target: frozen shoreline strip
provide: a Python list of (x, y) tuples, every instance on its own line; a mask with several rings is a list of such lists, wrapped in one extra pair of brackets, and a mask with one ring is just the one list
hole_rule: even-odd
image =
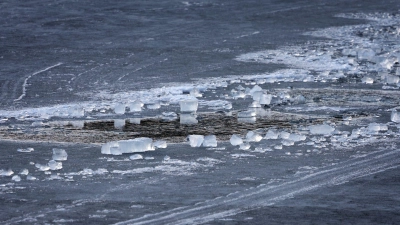
[(14, 100), (14, 102), (16, 101), (20, 101), (24, 96), (25, 98), (26, 92), (26, 88), (28, 80), (33, 76), (49, 70), (53, 68), (57, 67), (63, 64), (64, 63), (58, 63), (54, 65), (46, 68), (42, 70), (36, 72), (30, 75), (25, 79), (23, 84), (22, 85), (22, 93), (18, 98)]

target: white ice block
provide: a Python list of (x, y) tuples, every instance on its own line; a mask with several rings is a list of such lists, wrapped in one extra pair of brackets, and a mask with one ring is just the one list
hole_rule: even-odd
[(167, 142), (163, 140), (157, 140), (159, 141), (155, 141), (153, 144), (154, 147), (158, 149), (159, 148), (167, 148)]
[(180, 108), (181, 112), (196, 112), (198, 108), (198, 100), (195, 98), (191, 99), (182, 100), (178, 103), (180, 104)]
[(204, 137), (203, 146), (206, 147), (217, 147), (217, 140), (215, 135), (208, 135)]
[(394, 111), (392, 111), (391, 116), (391, 121), (393, 122), (400, 123), (400, 112)]
[(180, 124), (196, 124), (198, 123), (197, 116), (196, 114), (192, 114), (190, 113), (186, 114), (182, 113), (181, 115), (180, 113)]
[(114, 128), (117, 129), (123, 129), (123, 126), (124, 128), (126, 122), (125, 119), (114, 119)]
[(130, 103), (129, 104), (130, 112), (139, 112), (141, 111), (144, 104), (139, 100), (136, 100)]
[(139, 154), (133, 154), (135, 155), (131, 155), (130, 158), (132, 160), (138, 160), (143, 159), (143, 156)]
[(54, 160), (50, 160), (48, 164), (48, 165), (51, 171), (52, 170), (58, 170), (62, 169), (62, 162), (58, 162)]
[(202, 135), (189, 135), (188, 137), (190, 146), (193, 147), (200, 147), (202, 144), (204, 140), (204, 136)]
[(243, 142), (242, 138), (239, 136), (235, 134), (233, 134), (230, 139), (230, 143), (234, 146), (241, 145)]
[(251, 145), (248, 143), (243, 143), (239, 145), (239, 149), (243, 150), (247, 150), (250, 149)]
[(267, 139), (278, 139), (279, 133), (274, 130), (269, 129), (264, 138)]
[(68, 155), (66, 151), (63, 149), (54, 148), (52, 149), (53, 153), (52, 159), (58, 161), (63, 161), (67, 160)]
[(246, 135), (246, 138), (247, 142), (258, 142), (262, 140), (262, 136), (259, 134), (253, 131), (249, 131)]
[(15, 175), (12, 177), (12, 181), (19, 182), (21, 181), (21, 177), (19, 175)]
[(125, 114), (125, 108), (126, 108), (125, 104), (121, 103), (117, 103), (116, 105), (115, 103), (114, 110), (115, 113), (120, 115)]
[(153, 144), (153, 140), (150, 138), (143, 137), (139, 138), (127, 140), (124, 140), (118, 141), (119, 149), (121, 153), (128, 153), (143, 152), (150, 151), (154, 150)]

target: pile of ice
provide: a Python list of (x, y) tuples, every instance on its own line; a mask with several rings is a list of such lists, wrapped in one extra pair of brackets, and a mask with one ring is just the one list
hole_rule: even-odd
[(113, 142), (109, 142), (103, 145), (101, 149), (101, 153), (104, 154), (121, 155), (124, 153), (128, 153), (143, 152), (156, 150), (154, 148), (153, 141), (151, 138), (143, 137), (139, 138), (138, 138)]

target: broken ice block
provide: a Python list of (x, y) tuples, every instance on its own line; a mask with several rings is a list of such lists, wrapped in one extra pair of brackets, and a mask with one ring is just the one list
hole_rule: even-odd
[(259, 134), (253, 131), (249, 131), (246, 135), (246, 138), (247, 142), (258, 142), (262, 140), (262, 136)]
[(272, 99), (272, 95), (270, 94), (263, 94), (260, 98), (259, 103), (262, 105), (268, 105), (270, 104)]
[(302, 141), (306, 140), (306, 136), (304, 135), (297, 134), (291, 133), (288, 138), (288, 140), (290, 140), (294, 142)]
[(63, 149), (54, 148), (52, 149), (53, 153), (52, 159), (55, 160), (59, 161), (63, 161), (67, 160), (68, 155), (67, 152)]
[(263, 138), (268, 139), (278, 139), (279, 133), (275, 130), (271, 130), (271, 129), (265, 134), (267, 135)]
[(288, 139), (290, 135), (291, 134), (285, 131), (283, 131), (279, 133), (279, 138), (284, 139)]
[(140, 137), (142, 138), (137, 138), (128, 140), (124, 140), (118, 141), (118, 147), (121, 153), (127, 153), (142, 152), (154, 150), (153, 143), (152, 145), (153, 141), (151, 138), (144, 137)]
[(233, 134), (230, 139), (230, 143), (234, 146), (235, 146), (239, 145), (243, 143), (243, 141), (241, 137), (235, 134)]
[(48, 164), (48, 165), (51, 171), (52, 170), (58, 170), (62, 169), (62, 162), (58, 162), (54, 160), (50, 160)]
[(181, 112), (196, 112), (198, 107), (198, 100), (196, 98), (192, 98), (194, 99), (190, 99), (182, 100), (178, 103), (180, 104), (180, 108)]
[(190, 146), (193, 147), (200, 147), (202, 144), (204, 140), (204, 136), (202, 135), (189, 135), (188, 137)]
[(392, 111), (391, 116), (391, 121), (393, 122), (400, 123), (400, 112), (394, 111)]
[(26, 177), (27, 180), (32, 181), (37, 180), (37, 178), (33, 176), (29, 175)]
[(370, 77), (364, 77), (360, 80), (364, 83), (367, 84), (372, 84), (374, 81), (374, 79)]
[(204, 137), (203, 146), (206, 147), (217, 147), (217, 140), (215, 135), (208, 135)]
[(48, 165), (44, 165), (40, 164), (36, 163), (38, 164), (35, 164), (35, 167), (38, 168), (39, 171), (46, 171), (50, 170), (50, 167)]
[(125, 114), (125, 106), (126, 108), (125, 104), (121, 103), (117, 103), (114, 107), (114, 111), (115, 113), (120, 115)]
[(19, 175), (15, 175), (12, 177), (12, 181), (19, 182), (21, 181), (21, 179)]
[(246, 143), (243, 143), (239, 145), (239, 149), (243, 150), (247, 150), (250, 149), (251, 145), (249, 143), (245, 142)]
[(248, 91), (249, 96), (250, 95), (254, 95), (252, 94), (258, 91), (262, 91), (263, 90), (260, 86), (256, 85), (252, 88), (252, 89)]
[(336, 129), (328, 125), (324, 124), (322, 125), (313, 125), (309, 126), (310, 132), (311, 134), (322, 135), (328, 135), (332, 134), (332, 132)]
[(131, 155), (130, 158), (132, 160), (136, 160), (143, 159), (143, 156), (139, 154), (133, 154), (135, 155)]
[(154, 147), (157, 148), (166, 148), (167, 146), (167, 142), (163, 140), (157, 140), (159, 141), (155, 141), (153, 144)]
[(129, 104), (130, 112), (139, 112), (141, 111), (144, 104), (140, 101), (138, 100), (136, 100), (130, 103)]
[(107, 143), (103, 145), (102, 145), (101, 149), (101, 153), (104, 154), (113, 154), (110, 151), (111, 146), (112, 147), (117, 147), (118, 149), (118, 143), (116, 142), (110, 142), (108, 143)]
[(125, 125), (126, 122), (125, 119), (114, 119), (114, 128), (117, 129), (123, 129)]
[(198, 123), (197, 116), (196, 114), (192, 114), (190, 113), (186, 114), (182, 113), (181, 115), (180, 113), (180, 124), (196, 124)]
[(170, 160), (170, 156), (166, 155), (163, 160), (166, 161)]
[(22, 169), (19, 174), (22, 175), (28, 175), (29, 173), (28, 169)]
[(34, 151), (34, 148), (28, 148), (24, 149), (17, 149), (18, 152), (30, 152)]
[(0, 176), (10, 176), (15, 173), (10, 169), (5, 170), (1, 169), (0, 172)]
[(146, 107), (149, 109), (159, 109), (161, 106), (159, 102), (153, 102), (155, 103), (146, 104)]
[(195, 87), (196, 88), (194, 88), (190, 91), (190, 95), (196, 97), (202, 97), (202, 95), (200, 91)]

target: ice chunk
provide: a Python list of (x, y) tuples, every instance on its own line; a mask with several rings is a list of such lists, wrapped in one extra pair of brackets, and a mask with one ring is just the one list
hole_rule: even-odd
[(247, 150), (250, 149), (251, 145), (249, 143), (245, 142), (239, 145), (239, 149), (243, 150)]
[(142, 138), (137, 138), (128, 140), (124, 140), (118, 141), (119, 151), (122, 153), (127, 153), (142, 152), (154, 150), (153, 143), (152, 145), (153, 141), (151, 138), (144, 137), (140, 137)]
[(313, 125), (309, 126), (310, 132), (311, 134), (322, 135), (328, 135), (332, 134), (332, 133), (335, 129), (335, 128), (325, 124), (321, 125)]
[(263, 91), (255, 91), (252, 95), (253, 100), (259, 102), (261, 97), (264, 93)]
[(279, 138), (284, 139), (288, 139), (290, 135), (290, 133), (283, 131), (279, 133)]
[(143, 109), (141, 108), (145, 105), (139, 100), (136, 100), (130, 103), (129, 104), (130, 112), (139, 112)]
[(166, 155), (163, 160), (166, 161), (170, 160), (170, 157), (167, 155)]
[(50, 167), (48, 165), (44, 165), (40, 164), (36, 163), (38, 164), (35, 164), (35, 167), (38, 168), (39, 171), (46, 171), (50, 170)]
[(262, 140), (262, 136), (259, 134), (253, 131), (249, 131), (246, 135), (246, 138), (247, 142), (258, 142)]
[(374, 81), (374, 79), (370, 77), (364, 77), (360, 80), (364, 83), (367, 84), (372, 84)]
[(19, 182), (21, 181), (21, 177), (19, 175), (15, 175), (12, 177), (12, 181)]
[(37, 180), (37, 178), (33, 176), (29, 175), (26, 177), (27, 180), (32, 181)]
[(190, 99), (182, 100), (178, 103), (180, 104), (180, 108), (181, 112), (196, 112), (198, 107), (198, 100), (196, 98), (192, 98), (194, 99)]
[(15, 173), (10, 169), (5, 170), (1, 169), (0, 172), (0, 176), (10, 176)]
[(248, 93), (251, 95), (254, 95), (252, 94), (258, 91), (262, 91), (263, 90), (260, 86), (256, 85), (250, 90), (249, 91)]
[(297, 134), (291, 133), (288, 138), (290, 140), (294, 142), (302, 141), (306, 140), (306, 136), (304, 135)]
[(278, 145), (274, 146), (274, 149), (281, 150), (283, 148), (282, 145)]
[(196, 124), (198, 123), (197, 116), (196, 114), (192, 114), (192, 113), (187, 114), (182, 113), (181, 115), (180, 113), (180, 124)]
[(373, 60), (375, 56), (375, 54), (374, 50), (370, 49), (360, 49), (357, 53), (357, 58), (360, 60)]
[(40, 127), (44, 125), (45, 124), (41, 121), (36, 121), (32, 122), (31, 126), (34, 127)]
[(62, 169), (62, 162), (58, 162), (54, 160), (50, 160), (48, 164), (48, 165), (51, 171), (52, 170), (58, 170)]
[(269, 129), (264, 138), (267, 139), (278, 139), (279, 133), (275, 130)]
[(200, 91), (196, 88), (194, 88), (190, 91), (190, 95), (196, 97), (202, 97), (202, 95)]
[(383, 74), (382, 76), (384, 83), (389, 84), (395, 84), (399, 83), (400, 78), (399, 77), (399, 76), (387, 74)]
[(125, 125), (126, 122), (125, 119), (114, 119), (114, 128), (117, 129), (123, 129)]
[(68, 155), (66, 151), (63, 149), (54, 148), (52, 149), (53, 153), (52, 159), (58, 161), (63, 161), (67, 160)]
[(154, 160), (154, 157), (146, 157), (143, 159), (148, 160)]
[(400, 112), (394, 111), (392, 111), (391, 116), (391, 121), (398, 123), (400, 123)]
[(193, 147), (200, 147), (202, 144), (204, 140), (204, 136), (202, 135), (189, 135), (188, 137), (190, 146)]
[(242, 118), (255, 117), (256, 116), (256, 112), (251, 110), (246, 110), (248, 111), (244, 111), (238, 112), (237, 116), (238, 118)]
[(17, 149), (18, 152), (30, 152), (34, 151), (34, 148), (29, 148), (31, 147), (24, 149)]
[(208, 135), (204, 137), (203, 146), (206, 147), (217, 147), (217, 140), (215, 135)]
[(125, 114), (125, 108), (126, 108), (125, 104), (121, 103), (117, 103), (114, 107), (114, 111), (115, 113), (120, 115)]
[(296, 96), (293, 100), (294, 102), (300, 104), (304, 104), (306, 101), (305, 97), (301, 95)]
[(143, 156), (139, 154), (133, 154), (135, 155), (131, 155), (130, 158), (132, 160), (136, 160), (143, 159)]
[(158, 149), (159, 148), (167, 148), (167, 142), (163, 140), (157, 140), (159, 141), (155, 141), (153, 144), (154, 147)]
[(22, 169), (19, 174), (22, 175), (28, 175), (29, 173), (28, 169)]
[(263, 94), (260, 98), (259, 103), (262, 105), (268, 105), (270, 104), (272, 99), (272, 95), (270, 94)]
[(294, 145), (294, 141), (293, 141), (289, 139), (284, 139), (286, 140), (282, 140), (281, 142), (283, 146), (293, 146)]
[(103, 145), (102, 145), (101, 149), (101, 153), (104, 154), (113, 154), (110, 151), (111, 146), (112, 147), (117, 147), (118, 149), (118, 143), (116, 142), (110, 142), (108, 143), (107, 143)]
[(153, 102), (155, 103), (150, 103), (145, 106), (149, 109), (153, 109), (154, 110), (155, 109), (159, 109), (161, 106), (159, 102)]
[(243, 141), (241, 137), (235, 134), (233, 134), (230, 139), (230, 143), (234, 146), (235, 146), (239, 145), (243, 143)]

